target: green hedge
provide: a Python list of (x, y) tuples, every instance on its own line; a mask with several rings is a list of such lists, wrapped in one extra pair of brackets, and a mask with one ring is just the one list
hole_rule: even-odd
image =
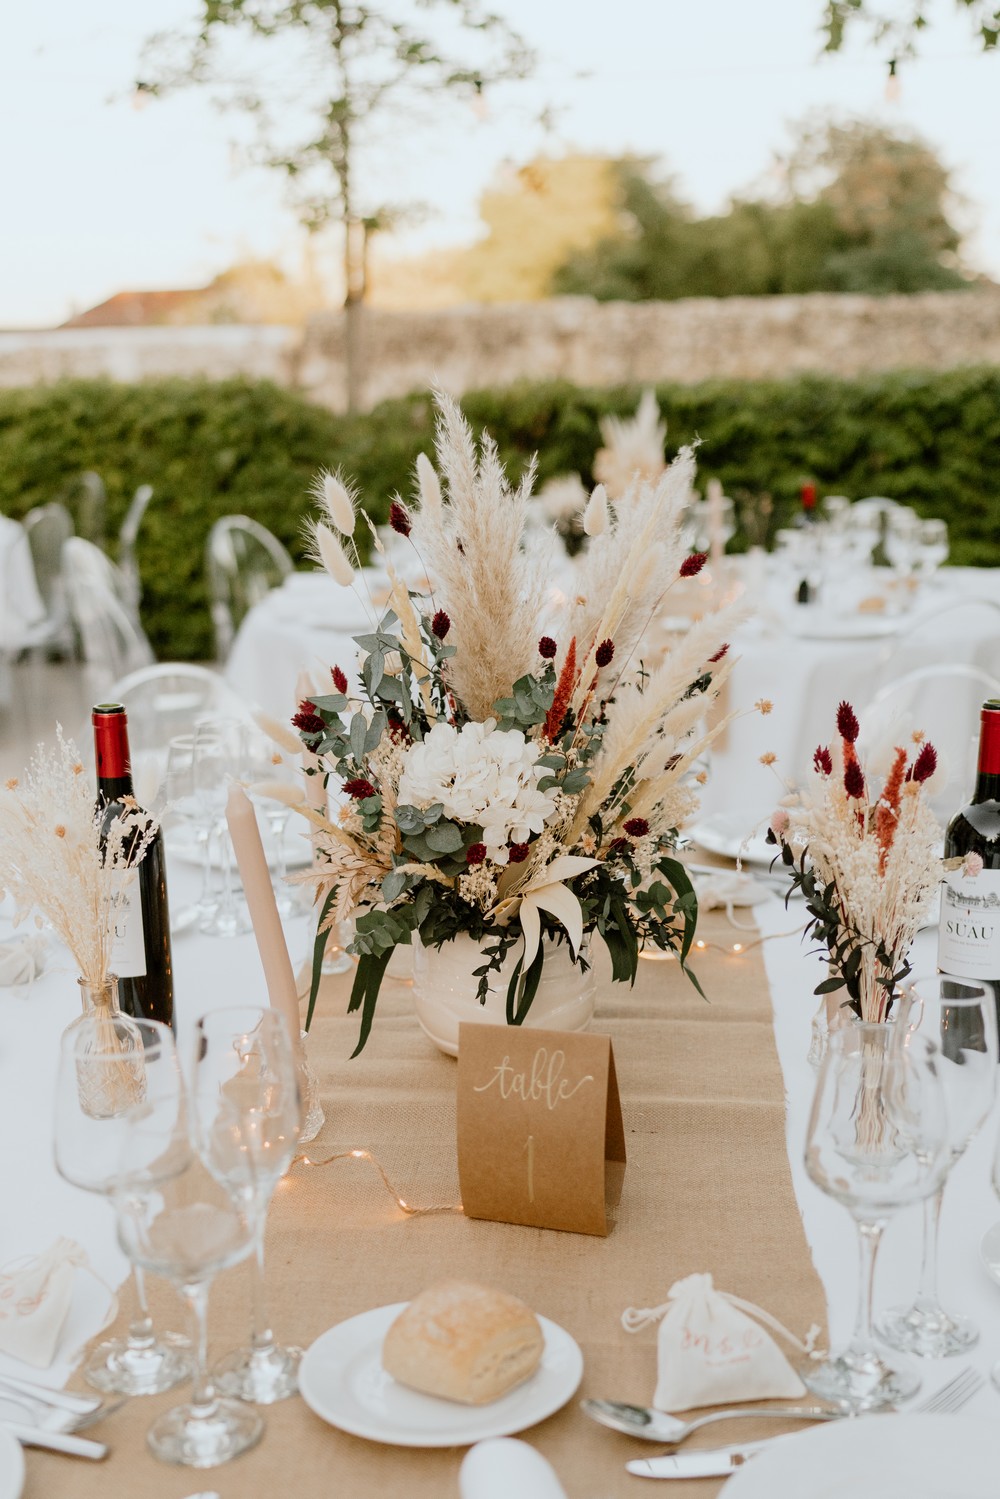
[[(113, 535), (137, 484), (148, 480), (156, 491), (140, 535), (144, 624), (160, 657), (204, 658), (212, 653), (203, 564), (204, 540), (214, 519), (238, 511), (255, 516), (301, 558), (302, 519), (309, 509), (307, 484), (319, 465), (341, 466), (358, 481), (369, 509), (382, 518), (393, 490), (408, 491), (415, 455), (430, 448), (433, 412), (425, 393), (386, 403), (364, 417), (337, 417), (272, 384), (233, 380), (152, 382), (134, 386), (79, 381), (0, 392), (0, 511), (16, 516), (49, 499), (74, 474), (91, 467), (102, 475), (109, 494), (109, 530)], [(770, 492), (776, 500), (775, 525), (788, 515), (804, 477), (846, 495), (886, 494), (949, 520), (954, 563), (1000, 566), (1000, 499), (996, 492), (1000, 438), (1000, 369), (984, 368), (943, 373), (900, 373), (847, 382), (815, 376), (772, 382), (712, 381), (693, 386), (662, 386), (656, 391), (668, 423), (669, 449), (699, 437), (700, 481), (716, 475), (729, 491)], [(488, 426), (515, 473), (537, 450), (540, 480), (575, 469), (590, 483), (600, 415), (633, 411), (638, 389), (591, 390), (550, 382), (468, 394), (462, 403), (475, 427)]]

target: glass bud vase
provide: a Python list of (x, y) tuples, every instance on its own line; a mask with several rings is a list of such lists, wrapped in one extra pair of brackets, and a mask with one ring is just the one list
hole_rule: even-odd
[(325, 1123), (325, 1115), (319, 1096), (318, 1080), (309, 1060), (308, 1053), (308, 1034), (304, 1030), (300, 1033), (301, 1047), (301, 1059), (299, 1065), (299, 1083), (302, 1095), (302, 1108), (303, 1122), (299, 1139), (300, 1143), (308, 1143), (315, 1139)]
[[(64, 1035), (76, 1034), (77, 1077), (81, 1107), (92, 1119), (113, 1118), (142, 1099), (145, 1086), (144, 1051), (141, 1032), (132, 1020), (120, 1011), (117, 975), (109, 974), (97, 985), (82, 977), (78, 981), (83, 1012), (65, 1029)], [(109, 1052), (119, 1053), (121, 1058), (112, 1065), (108, 1059)], [(94, 1061), (88, 1061), (88, 1054), (93, 1051)]]

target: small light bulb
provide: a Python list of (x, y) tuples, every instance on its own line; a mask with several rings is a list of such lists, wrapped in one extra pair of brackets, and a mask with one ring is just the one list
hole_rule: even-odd
[(742, 944), (736, 942), (733, 946), (733, 952), (738, 954), (738, 953), (742, 952), (743, 948)]
[(695, 944), (697, 949), (704, 950), (707, 944), (702, 940), (698, 939)]

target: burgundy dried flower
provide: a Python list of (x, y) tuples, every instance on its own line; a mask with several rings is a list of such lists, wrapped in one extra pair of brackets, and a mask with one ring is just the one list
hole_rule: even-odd
[(431, 626), (433, 635), (440, 640), (444, 640), (448, 633), (451, 627), (451, 621), (449, 616), (442, 608), (436, 611), (433, 617)]
[(345, 782), (343, 789), (348, 795), (357, 800), (363, 800), (376, 795), (376, 789), (371, 782), (363, 778), (355, 778)]
[(844, 785), (847, 795), (858, 800), (864, 795), (865, 785), (863, 772), (859, 763), (855, 760), (850, 762), (845, 768), (844, 779)]
[(387, 715), (387, 727), (391, 740), (398, 744), (408, 744), (413, 740), (410, 731), (400, 713), (394, 709), (390, 709)]
[(722, 660), (728, 652), (729, 648), (729, 643), (725, 642), (716, 653), (709, 657), (709, 664), (714, 664)]
[(326, 726), (324, 720), (316, 712), (315, 704), (307, 699), (300, 702), (298, 710), (291, 720), (292, 724), (303, 733), (311, 735), (324, 734)]
[(815, 750), (813, 758), (813, 765), (816, 770), (824, 775), (828, 775), (832, 774), (832, 757), (828, 748), (821, 745)]
[(470, 845), (466, 852), (466, 861), (468, 866), (477, 866), (482, 864), (485, 860), (487, 856), (487, 850), (485, 844), (481, 843), (475, 843)]
[(346, 695), (348, 691), (348, 681), (346, 675), (339, 666), (335, 665), (331, 670), (331, 674), (334, 686), (339, 693)]
[(619, 837), (612, 840), (608, 847), (607, 852), (607, 858), (614, 858), (621, 854), (631, 854), (634, 848), (628, 838), (623, 837)]
[(679, 574), (683, 579), (695, 576), (700, 572), (706, 563), (708, 554), (704, 552), (696, 552), (685, 558), (680, 565)]
[(635, 817), (627, 820), (624, 824), (624, 832), (634, 838), (640, 838), (648, 835), (650, 828), (648, 821), (644, 818), (640, 817)]
[(538, 643), (538, 650), (539, 654), (543, 659), (550, 660), (556, 656), (558, 647), (556, 641), (548, 636), (542, 636)]
[(389, 519), (389, 524), (395, 532), (405, 537), (409, 537), (411, 530), (411, 520), (407, 510), (400, 500), (394, 498), (390, 504)]
[(612, 639), (606, 639), (599, 643), (596, 649), (595, 656), (596, 663), (599, 668), (604, 668), (610, 664), (614, 656), (615, 647)]
[(570, 642), (564, 663), (557, 682), (552, 704), (545, 719), (543, 732), (549, 743), (555, 743), (562, 731), (566, 717), (570, 698), (576, 683), (577, 674), (576, 663), (576, 636)]
[(529, 852), (529, 845), (526, 843), (514, 843), (509, 846), (508, 851), (509, 863), (516, 864), (523, 862), (527, 857)]
[(933, 745), (929, 742), (925, 742), (922, 746), (912, 769), (912, 781), (918, 784), (922, 783), (930, 778), (934, 773), (937, 767), (937, 753)]
[(857, 740), (859, 733), (859, 723), (856, 715), (851, 705), (845, 700), (839, 704), (837, 712), (837, 725), (838, 731), (844, 740), (853, 745)]

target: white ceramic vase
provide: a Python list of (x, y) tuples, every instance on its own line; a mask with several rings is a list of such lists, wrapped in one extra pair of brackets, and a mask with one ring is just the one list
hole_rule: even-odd
[[(475, 970), (484, 963), (480, 944), (464, 933), (438, 947), (424, 946), (415, 932), (413, 939), (413, 989), (416, 1014), (423, 1029), (440, 1050), (455, 1057), (458, 1053), (458, 1030), (460, 1022), (506, 1024), (506, 991), (521, 948), (515, 946), (499, 973), (491, 973), (486, 1004), (478, 1003)], [(538, 988), (523, 1025), (565, 1031), (585, 1030), (593, 1015), (595, 1003), (594, 969), (583, 970), (570, 959), (568, 944), (544, 940), (545, 956)]]

